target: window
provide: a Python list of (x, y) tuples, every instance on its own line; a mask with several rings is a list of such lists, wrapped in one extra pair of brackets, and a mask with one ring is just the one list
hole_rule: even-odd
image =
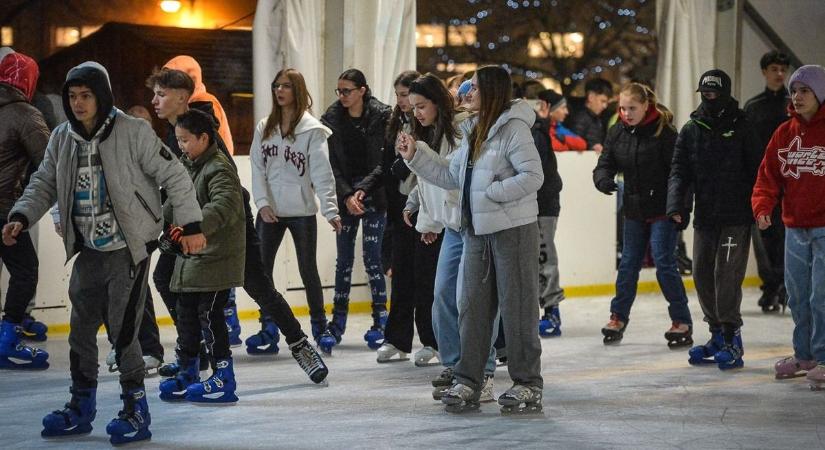
[(4, 26), (0, 28), (0, 45), (5, 46), (11, 46), (14, 44), (13, 39), (13, 28), (9, 26)]
[(450, 46), (467, 46), (475, 44), (477, 41), (477, 27), (474, 25), (460, 25), (454, 26), (452, 25), (448, 27), (447, 41)]
[(85, 25), (83, 26), (55, 27), (54, 42), (56, 47), (67, 47), (76, 44), (79, 40), (92, 34), (102, 27), (99, 25)]
[(444, 47), (446, 43), (446, 33), (445, 26), (441, 24), (418, 24), (416, 27), (416, 46), (428, 48), (437, 47)]
[(533, 58), (545, 58), (549, 56), (548, 51), (553, 50), (557, 58), (579, 58), (583, 56), (583, 46), (584, 36), (580, 33), (555, 33), (541, 32), (538, 38), (530, 38), (528, 45), (528, 55)]

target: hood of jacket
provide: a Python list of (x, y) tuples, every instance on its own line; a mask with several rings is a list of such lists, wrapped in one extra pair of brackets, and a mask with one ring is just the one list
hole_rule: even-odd
[(166, 68), (183, 71), (191, 77), (194, 83), (193, 97), (196, 95), (206, 93), (206, 88), (202, 78), (202, 70), (200, 65), (193, 57), (186, 55), (179, 55), (169, 60), (163, 67)]
[[(100, 64), (93, 61), (87, 61), (69, 70), (62, 90), (63, 106), (66, 116), (74, 131), (87, 140), (96, 135), (104, 124), (113, 122), (108, 120), (114, 109), (114, 101), (108, 71)], [(85, 86), (91, 89), (97, 100), (97, 122), (91, 133), (87, 132), (81, 123), (76, 118), (72, 111), (68, 96), (69, 88), (74, 86)], [(102, 140), (105, 140), (108, 133), (104, 133)]]
[[(537, 116), (533, 108), (525, 101), (521, 99), (511, 101), (509, 108), (505, 109), (490, 129), (485, 139), (485, 141), (496, 135), (497, 132), (505, 125), (512, 120), (519, 120), (524, 122), (528, 128), (532, 128)], [(471, 136), (472, 132), (478, 121), (479, 116), (476, 114), (461, 122), (460, 127), (463, 136)]]
[(31, 58), (23, 54), (14, 52), (7, 55), (0, 60), (0, 83), (7, 84), (21, 91), (25, 97), (27, 101), (31, 101), (34, 95), (39, 75), (39, 69), (37, 63)]
[(797, 113), (792, 104), (788, 105), (788, 111), (789, 115), (797, 120), (801, 123), (805, 123), (809, 125), (809, 126), (815, 123), (825, 122), (825, 103), (822, 103), (819, 108), (812, 118), (807, 122), (801, 115)]
[(316, 129), (320, 130), (324, 133), (325, 139), (332, 135), (332, 131), (326, 126), (322, 124), (320, 120), (314, 117), (309, 111), (305, 111), (302, 116), (295, 129), (294, 133), (296, 136)]

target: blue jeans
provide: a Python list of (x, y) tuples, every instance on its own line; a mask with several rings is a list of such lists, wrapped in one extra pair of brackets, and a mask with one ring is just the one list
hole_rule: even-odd
[(788, 295), (788, 302), (794, 322), (793, 343), (795, 355), (800, 360), (816, 360), (820, 363), (825, 363), (825, 227), (818, 228), (787, 228), (785, 243), (785, 282)]
[(616, 285), (616, 294), (611, 303), (611, 312), (617, 314), (623, 322), (628, 322), (630, 311), (636, 296), (639, 275), (649, 240), (656, 269), (656, 277), (663, 293), (669, 304), (668, 309), (671, 320), (686, 324), (693, 324), (682, 279), (677, 268), (675, 253), (678, 234), (673, 223), (666, 219), (659, 220), (652, 223), (625, 218), (624, 223), (622, 256), (618, 271)]
[(386, 311), (387, 293), (381, 258), (382, 243), (386, 219), (384, 211), (376, 211), (371, 207), (361, 216), (353, 216), (345, 212), (341, 212), (342, 230), (336, 237), (337, 254), (335, 280), (334, 307), (340, 311), (347, 311), (351, 287), (351, 278), (354, 262), (356, 238), (360, 222), (364, 223), (363, 238), (363, 259), (367, 274), (371, 291), (373, 315), (376, 319), (381, 312)]
[[(457, 298), (457, 292), (461, 292), (461, 280), (460, 273), (463, 248), (463, 241), (460, 233), (445, 227), (445, 229), (436, 271), (434, 299), (432, 311), (433, 330), (437, 341), (442, 364), (446, 367), (454, 367), (460, 358), (461, 346), (458, 323), (458, 302), (467, 300)], [(492, 375), (495, 370), (495, 350), (491, 344), (490, 354), (485, 367), (485, 375)], [(498, 318), (493, 329), (498, 331)]]

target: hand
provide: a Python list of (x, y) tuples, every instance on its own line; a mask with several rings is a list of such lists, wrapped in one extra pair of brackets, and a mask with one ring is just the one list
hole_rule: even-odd
[(23, 230), (23, 223), (14, 221), (16, 222), (10, 222), (5, 225), (2, 230), (2, 240), (5, 246), (10, 246), (17, 244), (17, 237)]
[(761, 215), (757, 217), (757, 225), (760, 231), (761, 230), (765, 230), (771, 226), (772, 225), (771, 216), (769, 215)]
[(593, 151), (600, 153), (603, 151), (603, 145), (601, 144), (595, 144), (593, 147)]
[(603, 178), (597, 182), (596, 187), (599, 191), (607, 195), (612, 195), (612, 193), (617, 191), (618, 187), (614, 180), (607, 178)]
[(690, 212), (685, 212), (680, 214), (676, 214), (671, 216), (671, 220), (676, 224), (674, 228), (678, 231), (684, 231), (688, 226), (690, 222)]
[(400, 144), (398, 144), (397, 149), (398, 153), (407, 161), (412, 160), (415, 155), (416, 151), (416, 147), (414, 138), (410, 135), (406, 133), (400, 132), (399, 135)]
[(329, 223), (337, 234), (340, 234), (342, 230), (342, 224), (340, 216), (336, 216), (327, 222), (329, 222)]
[(409, 210), (405, 210), (402, 212), (402, 216), (404, 223), (410, 227), (414, 227), (411, 220), (412, 218), (412, 212)]
[(273, 209), (269, 206), (264, 206), (259, 209), (259, 214), (260, 212), (261, 217), (265, 223), (275, 223), (279, 221)]
[(430, 245), (434, 243), (438, 238), (438, 233), (428, 232), (422, 233), (421, 240), (421, 241), (428, 245)]
[[(351, 215), (358, 216), (364, 214), (364, 208), (362, 203), (359, 198), (363, 198), (363, 191), (359, 191), (347, 198), (345, 202), (348, 210)], [(359, 192), (361, 194), (359, 197)]]
[(64, 238), (63, 234), (62, 227), (60, 223), (54, 223), (54, 227), (56, 234), (62, 238), (63, 236)]
[(202, 251), (206, 246), (207, 242), (205, 237), (203, 233), (200, 233), (181, 237), (180, 242), (182, 249), (184, 254), (196, 254)]

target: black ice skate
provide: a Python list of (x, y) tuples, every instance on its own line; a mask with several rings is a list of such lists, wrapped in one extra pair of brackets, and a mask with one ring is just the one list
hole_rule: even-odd
[(500, 411), (502, 415), (527, 414), (542, 414), (542, 389), (536, 386), (527, 386), (516, 384), (499, 397), (498, 402), (502, 407)]
[(664, 334), (668, 347), (671, 349), (679, 349), (693, 345), (692, 332), (692, 326), (675, 321), (673, 321), (670, 329)]
[(433, 387), (432, 395), (434, 400), (442, 400), (442, 398), (452, 385), (454, 375), (454, 371), (452, 367), (447, 367), (435, 378), (430, 381)]
[(603, 342), (606, 345), (618, 344), (623, 338), (623, 334), (628, 323), (622, 321), (617, 314), (612, 313), (609, 321), (602, 329), (602, 333), (604, 337)]
[(480, 392), (473, 389), (463, 384), (457, 383), (450, 388), (443, 396), (441, 400), (446, 406), (445, 408), (447, 412), (460, 414), (461, 413), (478, 411), (480, 407)]

